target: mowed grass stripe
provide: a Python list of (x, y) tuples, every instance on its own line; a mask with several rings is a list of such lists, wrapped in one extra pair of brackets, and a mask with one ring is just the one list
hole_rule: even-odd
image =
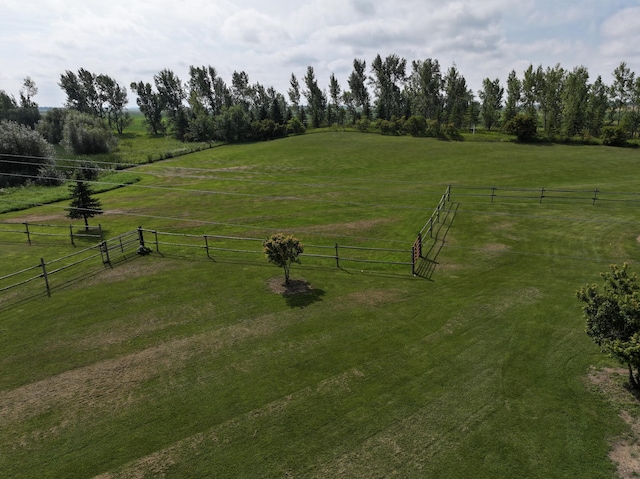
[[(626, 206), (495, 204), (461, 198), (459, 210), (436, 240), (445, 239), (430, 282), (390, 268), (343, 265), (344, 270), (306, 260), (291, 273), (309, 282), (316, 293), (306, 297), (286, 298), (269, 290), (269, 283), (283, 274), (261, 258), (235, 257), (208, 260), (202, 251), (177, 250), (141, 258), (66, 284), (49, 299), (41, 297), (4, 310), (0, 317), (1, 394), (5, 399), (0, 468), (8, 477), (154, 477), (285, 477), (611, 477), (613, 468), (607, 457), (610, 439), (625, 429), (616, 411), (591, 389), (586, 380), (590, 365), (610, 364), (584, 334), (574, 290), (583, 283), (594, 281), (608, 258), (634, 258), (639, 246), (634, 230), (639, 211)], [(638, 180), (628, 173), (635, 161), (634, 150), (582, 147), (467, 144), (331, 132), (260, 144), (219, 148), (171, 160), (176, 166), (251, 167), (259, 171), (283, 172), (284, 180), (306, 184), (306, 175), (344, 177), (337, 187), (314, 191), (346, 204), (329, 210), (312, 201), (300, 201), (290, 208), (285, 202), (250, 200), (177, 191), (158, 195), (142, 189), (126, 188), (100, 194), (103, 204), (114, 211), (99, 218), (107, 232), (130, 231), (141, 219), (116, 212), (139, 212), (159, 218), (150, 228), (207, 229), (211, 225), (187, 226), (190, 220), (237, 223), (236, 232), (257, 234), (282, 225), (301, 232), (303, 242), (315, 234), (331, 243), (331, 235), (406, 240), (411, 244), (441, 195), (434, 184), (584, 185), (640, 191)], [(68, 254), (70, 246), (2, 245), (3, 268), (20, 265), (33, 254)], [(212, 189), (230, 186), (211, 179), (141, 177), (141, 182)], [(2, 216), (13, 219), (46, 216), (64, 223), (63, 203)], [(424, 211), (347, 205), (355, 196), (364, 204), (384, 197), (384, 204), (424, 204)], [(270, 185), (244, 182), (232, 190), (268, 194)], [(350, 181), (363, 187), (362, 178), (382, 178), (368, 190), (346, 191)], [(424, 177), (427, 191), (389, 182), (414, 182)], [(29, 390), (41, 406), (29, 410), (23, 399)], [(61, 380), (57, 396), (40, 387)], [(545, 220), (537, 215), (578, 219), (574, 221)], [(119, 360), (130, 368), (117, 374)], [(483, 212), (522, 215), (499, 217)], [(77, 386), (75, 394), (62, 384)], [(94, 372), (104, 371), (104, 383)]]

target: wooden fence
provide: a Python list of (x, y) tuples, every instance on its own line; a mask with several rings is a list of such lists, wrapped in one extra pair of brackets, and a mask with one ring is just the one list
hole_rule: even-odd
[[(69, 238), (71, 244), (75, 246), (75, 239), (80, 238), (88, 238), (97, 239), (104, 241), (103, 233), (101, 225), (84, 227), (84, 225), (53, 225), (23, 222), (19, 223), (9, 222), (0, 222), (0, 233), (6, 233), (15, 234), (27, 239), (26, 240), (30, 246), (35, 237), (62, 237)], [(64, 229), (64, 232), (57, 233), (56, 231), (60, 231)]]
[[(114, 262), (132, 255), (153, 251), (162, 254), (183, 249), (202, 249), (208, 258), (214, 259), (222, 254), (240, 254), (258, 256), (265, 255), (262, 246), (263, 238), (203, 234), (199, 235), (159, 231), (140, 227), (136, 229), (107, 240), (102, 239), (102, 226), (89, 227), (99, 233), (101, 241), (97, 244), (57, 259), (46, 261), (41, 257), (39, 263), (19, 271), (0, 277), (0, 293), (40, 280), (49, 296), (51, 292), (51, 278), (64, 271), (72, 269), (86, 263), (100, 261), (102, 265), (112, 266)], [(324, 245), (304, 244), (305, 252), (299, 256), (334, 263), (337, 268), (341, 268), (343, 263), (410, 266), (412, 274), (416, 275), (416, 266), (423, 254), (423, 241), (434, 238), (434, 229), (441, 219), (441, 215), (450, 199), (451, 188), (449, 185), (410, 249), (404, 249), (350, 245), (342, 244)], [(74, 228), (86, 228), (77, 226), (69, 226), (69, 234), (42, 232), (42, 228), (67, 228), (62, 226), (27, 223), (14, 223), (0, 222), (0, 233), (14, 233), (26, 236), (27, 241), (30, 245), (34, 236), (68, 236), (75, 247), (74, 237), (95, 237), (95, 235), (74, 232)]]
[[(215, 255), (221, 253), (231, 253), (263, 256), (265, 251), (261, 248), (264, 238), (227, 236), (206, 234), (199, 235), (165, 232), (147, 229), (140, 227), (138, 230), (142, 247), (152, 247), (156, 252), (161, 254), (165, 251), (174, 251), (178, 248), (190, 248), (203, 250), (210, 259), (214, 259)], [(305, 253), (301, 253), (300, 257), (314, 258), (331, 260), (339, 269), (344, 262), (392, 265), (410, 266), (414, 263), (410, 259), (411, 250), (402, 249), (355, 246), (335, 243), (331, 245), (324, 245), (304, 244)], [(394, 259), (388, 259), (391, 255)], [(366, 256), (362, 256), (363, 252)]]
[(75, 269), (79, 266), (88, 263), (95, 264), (99, 261), (103, 266), (111, 266), (116, 262), (126, 259), (128, 255), (135, 255), (140, 247), (138, 231), (131, 231), (89, 247), (50, 261), (41, 258), (39, 263), (19, 271), (0, 277), (0, 293), (40, 280), (49, 297), (52, 289), (51, 278), (67, 270)]

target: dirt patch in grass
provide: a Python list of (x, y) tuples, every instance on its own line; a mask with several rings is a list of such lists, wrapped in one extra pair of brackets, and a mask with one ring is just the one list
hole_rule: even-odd
[(162, 271), (173, 268), (173, 265), (167, 262), (157, 261), (129, 261), (117, 264), (112, 268), (107, 268), (99, 274), (89, 278), (83, 281), (83, 287), (106, 283), (115, 283), (138, 278), (146, 276), (150, 276)]
[[(632, 416), (625, 408), (620, 411), (620, 416), (630, 428), (630, 432), (614, 441), (609, 456), (610, 460), (617, 466), (617, 476), (623, 479), (632, 479), (640, 476), (640, 418)], [(605, 368), (599, 370), (593, 369), (589, 375), (589, 381), (599, 389), (612, 403), (619, 404), (624, 408), (625, 403), (629, 405), (636, 400), (628, 390), (621, 386), (622, 380), (628, 376), (628, 370), (621, 368)]]
[(12, 390), (0, 392), (0, 427), (22, 422), (44, 413), (51, 413), (64, 418), (64, 423), (73, 423), (103, 413), (117, 414), (123, 409), (144, 398), (140, 389), (143, 383), (154, 378), (178, 374), (194, 356), (216, 354), (221, 350), (242, 341), (269, 335), (287, 326), (288, 322), (281, 318), (277, 319), (271, 314), (262, 317), (238, 323), (215, 331), (166, 342), (137, 352), (64, 372)]
[(485, 245), (482, 249), (487, 252), (492, 253), (500, 253), (506, 251), (507, 251), (511, 248), (509, 246), (504, 244), (498, 243), (490, 243)]
[(378, 226), (386, 224), (393, 223), (394, 219), (388, 219), (378, 218), (380, 219), (362, 220), (351, 222), (322, 225), (310, 226), (300, 230), (304, 232), (315, 233), (334, 233), (339, 232), (342, 234), (345, 232), (353, 233), (359, 231), (366, 231)]
[(59, 222), (61, 220), (66, 222), (63, 226), (67, 226), (69, 219), (65, 217), (65, 215), (61, 213), (57, 214), (46, 214), (48, 215), (40, 214), (36, 214), (26, 215), (20, 216), (19, 221), (16, 219), (11, 221), (20, 224), (25, 222), (30, 223), (39, 223), (50, 224), (55, 221)]
[(370, 290), (360, 291), (348, 294), (343, 304), (351, 304), (355, 303), (370, 306), (379, 306), (377, 305), (399, 301), (403, 291), (390, 289), (389, 290), (376, 289)]

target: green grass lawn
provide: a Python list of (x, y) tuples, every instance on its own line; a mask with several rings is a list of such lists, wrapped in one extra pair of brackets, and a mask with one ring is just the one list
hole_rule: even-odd
[[(178, 233), (236, 235), (263, 238), (276, 231), (292, 232), (306, 244), (409, 248), (448, 185), (454, 186), (431, 257), (429, 278), (411, 277), (409, 266), (345, 263), (339, 270), (331, 260), (308, 258), (292, 268), (292, 278), (310, 282), (307, 294), (289, 296), (272, 292), (284, 275), (261, 256), (217, 252), (210, 260), (202, 251), (175, 246), (107, 268), (98, 261), (51, 277), (54, 293), (48, 299), (41, 282), (0, 294), (0, 469), (3, 477), (207, 477), (598, 478), (616, 476), (608, 454), (616, 438), (628, 431), (615, 405), (587, 378), (592, 367), (612, 366), (585, 334), (575, 289), (596, 280), (609, 263), (628, 261), (637, 269), (640, 208), (632, 203), (501, 201), (462, 195), (460, 185), (640, 192), (637, 150), (597, 147), (517, 144), (506, 142), (456, 142), (331, 132), (256, 144), (225, 146), (131, 169), (140, 182), (98, 195), (106, 212), (97, 219), (109, 237), (142, 227)], [(74, 251), (67, 238), (37, 238), (30, 247), (20, 235), (0, 232), (0, 276)], [(0, 222), (40, 221), (64, 226), (66, 201), (0, 215)]]

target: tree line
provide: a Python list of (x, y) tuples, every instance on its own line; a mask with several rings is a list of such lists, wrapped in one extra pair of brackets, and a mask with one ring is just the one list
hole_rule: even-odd
[[(187, 80), (183, 81), (170, 69), (160, 70), (151, 81), (139, 80), (126, 87), (105, 73), (94, 73), (82, 68), (61, 74), (58, 84), (67, 96), (63, 108), (54, 108), (42, 116), (34, 99), (38, 91), (34, 81), (25, 77), (18, 99), (0, 89), (0, 153), (51, 158), (53, 153), (46, 144), (60, 144), (74, 154), (90, 154), (110, 151), (131, 120), (127, 107), (129, 92), (133, 93), (149, 133), (155, 135), (171, 135), (183, 141), (214, 142), (258, 141), (303, 133), (305, 129), (336, 125), (368, 131), (374, 129), (383, 134), (460, 138), (460, 131), (481, 126), (487, 130), (501, 130), (525, 140), (541, 137), (550, 140), (587, 140), (601, 137), (604, 144), (621, 145), (629, 138), (637, 137), (640, 127), (640, 78), (623, 61), (612, 73), (611, 83), (607, 85), (600, 75), (591, 82), (587, 67), (581, 66), (568, 70), (557, 64), (552, 67), (530, 66), (520, 74), (512, 70), (503, 84), (499, 78), (485, 78), (478, 92), (473, 91), (455, 64), (444, 70), (436, 58), (409, 61), (393, 53), (384, 58), (378, 53), (369, 66), (365, 60), (356, 58), (345, 84), (341, 84), (332, 72), (325, 87), (309, 65), (301, 78), (291, 73), (288, 90), (284, 93), (251, 80), (245, 71), (234, 71), (228, 84), (213, 66), (190, 66)], [(49, 179), (54, 172), (47, 161), (43, 160)], [(12, 168), (3, 162), (0, 173)], [(32, 166), (17, 169), (31, 172)]]
[(600, 75), (591, 83), (587, 67), (581, 66), (568, 70), (557, 64), (552, 67), (530, 66), (520, 75), (512, 69), (503, 85), (499, 79), (484, 78), (481, 89), (474, 93), (455, 64), (444, 70), (436, 58), (410, 61), (393, 54), (383, 58), (378, 54), (368, 68), (366, 60), (356, 58), (345, 85), (341, 85), (332, 72), (326, 88), (320, 84), (312, 66), (307, 67), (305, 75), (299, 79), (292, 72), (286, 96), (257, 82), (251, 83), (246, 72), (233, 72), (229, 86), (212, 66), (189, 67), (189, 79), (185, 83), (171, 70), (166, 69), (153, 76), (153, 83), (141, 81), (130, 84), (150, 132), (155, 134), (169, 132), (178, 138), (189, 141), (235, 141), (267, 139), (289, 133), (301, 133), (305, 127), (354, 126), (364, 130), (372, 126), (386, 134), (412, 134), (418, 136), (455, 136), (461, 130), (479, 125), (488, 130), (502, 129), (523, 139), (539, 136), (552, 140), (603, 138), (606, 144), (613, 134), (623, 139), (637, 137), (640, 127), (640, 78), (622, 61), (612, 74), (612, 82), (607, 85)]

